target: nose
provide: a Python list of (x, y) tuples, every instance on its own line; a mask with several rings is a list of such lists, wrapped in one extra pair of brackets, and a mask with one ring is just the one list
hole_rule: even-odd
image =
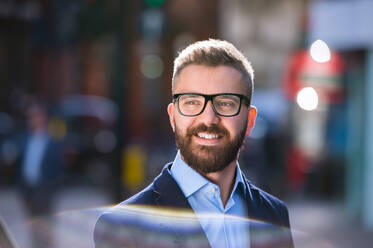
[(218, 115), (215, 112), (213, 108), (212, 103), (211, 101), (208, 101), (203, 112), (199, 115), (199, 119), (207, 125), (212, 124), (216, 124), (218, 123), (220, 119)]

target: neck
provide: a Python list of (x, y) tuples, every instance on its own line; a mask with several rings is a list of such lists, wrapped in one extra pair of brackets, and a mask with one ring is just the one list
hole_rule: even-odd
[(225, 206), (232, 192), (234, 186), (236, 169), (236, 160), (233, 160), (227, 167), (220, 171), (216, 172), (209, 173), (205, 175), (204, 176), (209, 180), (219, 186), (220, 190), (220, 196), (224, 206)]

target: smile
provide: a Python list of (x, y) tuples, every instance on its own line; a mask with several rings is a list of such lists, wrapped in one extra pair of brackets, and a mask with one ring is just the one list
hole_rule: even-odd
[(215, 133), (198, 132), (194, 137), (195, 137), (195, 142), (200, 145), (207, 146), (213, 146), (221, 144), (222, 140), (222, 136)]
[(197, 136), (201, 138), (208, 139), (218, 139), (219, 137), (220, 136), (216, 134), (202, 133), (198, 133)]

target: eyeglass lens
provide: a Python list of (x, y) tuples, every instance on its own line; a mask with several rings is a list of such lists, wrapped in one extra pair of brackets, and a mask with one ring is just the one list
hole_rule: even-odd
[[(240, 108), (240, 97), (233, 95), (218, 95), (213, 97), (212, 103), (217, 114), (227, 116), (236, 115)], [(178, 100), (178, 106), (181, 113), (185, 115), (196, 115), (200, 114), (205, 106), (205, 102), (206, 100), (204, 96), (189, 94), (181, 95)]]

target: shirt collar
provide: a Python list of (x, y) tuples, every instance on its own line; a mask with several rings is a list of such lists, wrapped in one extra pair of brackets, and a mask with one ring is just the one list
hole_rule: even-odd
[[(205, 178), (184, 162), (180, 155), (180, 151), (178, 151), (170, 171), (172, 176), (180, 187), (186, 198), (194, 193), (207, 184), (212, 183)], [(246, 185), (243, 178), (238, 162), (237, 161), (236, 169), (236, 173), (235, 182), (232, 194), (236, 192), (237, 188), (241, 188), (243, 193), (246, 194)]]
[(245, 196), (246, 194), (246, 185), (238, 162), (236, 164), (236, 174), (234, 187), (232, 193), (232, 195), (236, 192), (237, 188), (241, 188), (242, 191)]
[(181, 157), (180, 152), (179, 150), (172, 165), (171, 170), (171, 174), (180, 187), (186, 197), (188, 197), (205, 185), (209, 183), (209, 181), (189, 166), (185, 163)]

